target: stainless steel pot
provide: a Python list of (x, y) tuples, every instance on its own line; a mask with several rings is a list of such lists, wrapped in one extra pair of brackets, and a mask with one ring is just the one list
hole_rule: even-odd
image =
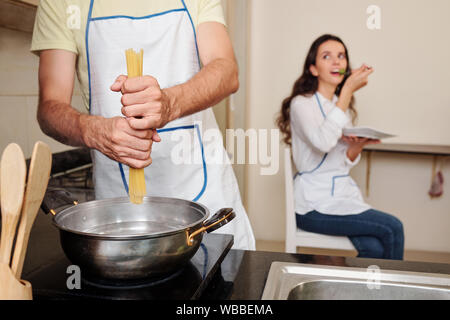
[(145, 197), (141, 205), (131, 204), (128, 197), (103, 200), (90, 201), (67, 208), (56, 214), (53, 219), (54, 225), (59, 229), (62, 248), (70, 261), (80, 267), (82, 274), (108, 279), (136, 279), (154, 277), (158, 277), (175, 272), (186, 265), (199, 248), (204, 232), (212, 232), (232, 220), (236, 216), (232, 208), (225, 208), (218, 211), (214, 216), (207, 220), (209, 212), (206, 207), (198, 203), (174, 198), (152, 197)]

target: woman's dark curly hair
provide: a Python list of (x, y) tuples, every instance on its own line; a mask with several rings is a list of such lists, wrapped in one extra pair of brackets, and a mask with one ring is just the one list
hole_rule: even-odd
[[(276, 124), (284, 135), (283, 141), (288, 145), (291, 145), (290, 111), (291, 102), (297, 95), (313, 95), (318, 89), (318, 78), (313, 75), (310, 70), (310, 66), (316, 64), (316, 59), (320, 45), (327, 41), (332, 40), (341, 43), (344, 47), (347, 60), (347, 68), (344, 79), (337, 88), (335, 93), (338, 97), (345, 82), (351, 73), (351, 67), (347, 48), (343, 42), (339, 37), (328, 34), (324, 34), (313, 42), (306, 58), (303, 69), (303, 72), (299, 79), (296, 80), (293, 87), (292, 92), (289, 97), (285, 98), (282, 103), (281, 111), (276, 120)], [(353, 122), (357, 119), (357, 113), (354, 107), (354, 98), (352, 97), (349, 108), (351, 113)]]

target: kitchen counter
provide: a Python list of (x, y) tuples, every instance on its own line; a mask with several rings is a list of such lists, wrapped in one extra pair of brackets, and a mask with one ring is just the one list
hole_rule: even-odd
[(233, 290), (230, 299), (235, 300), (257, 300), (261, 298), (271, 264), (276, 261), (318, 265), (365, 268), (374, 265), (378, 266), (382, 270), (391, 270), (421, 272), (429, 273), (450, 274), (450, 265), (434, 263), (405, 261), (400, 261), (376, 259), (370, 259), (350, 257), (342, 257), (315, 255), (293, 254), (273, 252), (255, 251), (241, 251), (231, 250), (224, 262), (229, 258), (239, 255), (240, 261), (239, 269), (233, 280)]
[[(261, 298), (270, 267), (272, 262), (277, 261), (312, 264), (317, 265), (342, 266), (365, 268), (375, 264), (382, 269), (433, 273), (450, 274), (450, 265), (433, 263), (355, 258), (297, 254), (257, 251), (230, 250), (202, 295), (198, 298), (202, 300), (257, 300)], [(32, 230), (24, 268), (23, 279), (29, 280), (29, 276), (50, 263), (64, 258), (64, 254), (60, 246), (58, 230), (51, 223), (51, 217), (40, 212), (37, 218)], [(205, 239), (215, 235), (205, 235)]]
[[(271, 264), (275, 261), (300, 263), (318, 265), (341, 266), (367, 268), (372, 265), (376, 265), (381, 269), (433, 273), (450, 274), (450, 264), (442, 264), (423, 262), (399, 261), (326, 256), (256, 251), (230, 250), (211, 278), (207, 286), (199, 297), (194, 297), (203, 300), (257, 300), (261, 298)], [(30, 275), (35, 274), (53, 262), (61, 261), (65, 256), (60, 245), (58, 229), (51, 224), (52, 217), (40, 212), (37, 217), (32, 229), (23, 272), (23, 279), (29, 280)], [(54, 155), (52, 174), (68, 170), (67, 163), (71, 158), (78, 166), (85, 167), (89, 162), (89, 155), (85, 150), (75, 151), (68, 153)], [(70, 179), (78, 198), (80, 202), (92, 200), (93, 195), (92, 188), (86, 188), (86, 183), (78, 180), (82, 173), (76, 173), (76, 176)], [(210, 240), (209, 245), (218, 239), (219, 235), (212, 234), (204, 236), (204, 240)], [(50, 181), (50, 185), (53, 185), (61, 179), (61, 176)], [(89, 167), (85, 171), (90, 171)]]
[(364, 151), (377, 151), (381, 152), (402, 153), (412, 154), (435, 155), (441, 155), (446, 156), (450, 155), (450, 147), (445, 145), (430, 145), (408, 144), (384, 143), (380, 144), (368, 145), (364, 147)]

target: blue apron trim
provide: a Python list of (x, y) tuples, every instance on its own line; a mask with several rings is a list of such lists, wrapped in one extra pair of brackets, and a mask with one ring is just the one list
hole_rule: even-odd
[(201, 147), (202, 159), (204, 182), (203, 186), (200, 192), (192, 201), (198, 201), (200, 198), (204, 193), (206, 189), (208, 177), (207, 174), (207, 170), (204, 152), (203, 140), (202, 142), (199, 126), (196, 124), (194, 125), (190, 125), (178, 127), (162, 129), (157, 130), (158, 134), (159, 133), (178, 130), (183, 129), (196, 129), (199, 142), (199, 143)]
[(340, 178), (349, 177), (349, 174), (347, 174), (345, 175), (333, 176), (332, 179), (332, 185), (331, 196), (334, 196), (335, 182), (336, 179)]
[(122, 180), (124, 184), (125, 189), (127, 194), (129, 194), (129, 190), (124, 171), (123, 166), (120, 162), (119, 164), (118, 162), (120, 171), (122, 179)]
[[(293, 178), (294, 180), (298, 177), (296, 176), (300, 176), (304, 174), (308, 174), (312, 173), (318, 169), (320, 168), (320, 167), (324, 162), (328, 155), (328, 153), (326, 153), (323, 157), (318, 166), (312, 170), (311, 171), (299, 172), (296, 173)], [(315, 94), (314, 94), (316, 98), (321, 112), (325, 120), (326, 116), (323, 110), (322, 105), (316, 92)]]
[(87, 61), (88, 74), (89, 90), (89, 102), (88, 100), (89, 106), (89, 112), (90, 114), (91, 106), (91, 81), (90, 66), (89, 47), (89, 42), (88, 38), (89, 34), (89, 29), (90, 23), (92, 16), (92, 12), (93, 8), (94, 0), (91, 0), (87, 21), (85, 37), (85, 42)]
[(324, 118), (326, 118), (326, 114), (324, 113), (322, 105), (318, 96), (316, 92), (315, 95), (315, 96), (319, 106), (322, 114)]
[(156, 130), (158, 134), (159, 133), (168, 132), (173, 131), (185, 129), (193, 129), (198, 125), (185, 125), (187, 126), (182, 126), (169, 128), (159, 129)]
[[(204, 193), (206, 189), (207, 185), (207, 170), (205, 157), (204, 152), (204, 148), (202, 138), (201, 138), (199, 126), (197, 124), (193, 125), (190, 125), (170, 128), (160, 129), (156, 131), (159, 133), (168, 132), (172, 131), (190, 129), (196, 129), (199, 142), (201, 147), (202, 159), (203, 172), (204, 178), (204, 182), (201, 190), (199, 193), (192, 201), (198, 201)], [(122, 164), (118, 163), (122, 179), (123, 185), (128, 195), (129, 191), (129, 190)]]
[(307, 174), (312, 173), (318, 169), (319, 169), (319, 168), (324, 162), (328, 155), (328, 153), (324, 155), (321, 161), (317, 167), (310, 171), (299, 172), (294, 176), (294, 180), (297, 176), (300, 176), (304, 174)]
[(120, 15), (110, 16), (100, 17), (92, 18), (91, 21), (106, 20), (111, 19), (122, 18), (136, 20), (146, 19), (167, 14), (173, 12), (188, 11), (184, 8), (178, 8), (180, 9), (175, 9), (169, 10), (162, 12), (145, 16), (140, 17), (136, 17), (124, 15)]
[(204, 148), (200, 133), (200, 130), (198, 125), (195, 125), (197, 132), (198, 137), (201, 148), (202, 156), (203, 168), (204, 180), (204, 184), (201, 191), (200, 192), (197, 196), (197, 197), (192, 200), (194, 201), (198, 201), (201, 196), (202, 196), (206, 189), (207, 183), (207, 170), (206, 165), (204, 152)]
[(201, 64), (198, 47), (197, 40), (196, 30), (191, 16), (189, 10), (188, 10), (184, 1), (185, 0), (181, 0), (181, 1), (183, 5), (185, 10), (186, 10), (191, 23), (194, 34), (194, 38), (195, 42), (197, 55), (199, 66), (201, 66)]

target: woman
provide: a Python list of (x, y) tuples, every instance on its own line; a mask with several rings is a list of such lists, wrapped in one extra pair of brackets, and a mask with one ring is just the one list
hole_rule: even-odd
[(402, 223), (396, 217), (371, 208), (363, 199), (359, 189), (349, 174), (350, 169), (358, 163), (365, 145), (377, 143), (381, 141), (355, 137), (347, 137), (342, 135), (343, 128), (352, 126), (357, 114), (354, 108), (353, 93), (365, 86), (373, 69), (365, 65), (351, 72), (347, 48), (340, 38), (332, 35), (323, 35), (312, 44), (306, 59), (302, 76), (295, 82), (291, 95), (283, 101), (281, 113), (276, 122), (285, 136), (284, 141), (292, 147), (294, 162), (299, 171), (295, 177), (294, 185), (296, 218), (298, 227), (306, 231), (339, 236), (348, 236), (358, 252), (358, 257), (393, 259), (403, 260), (404, 238)]

